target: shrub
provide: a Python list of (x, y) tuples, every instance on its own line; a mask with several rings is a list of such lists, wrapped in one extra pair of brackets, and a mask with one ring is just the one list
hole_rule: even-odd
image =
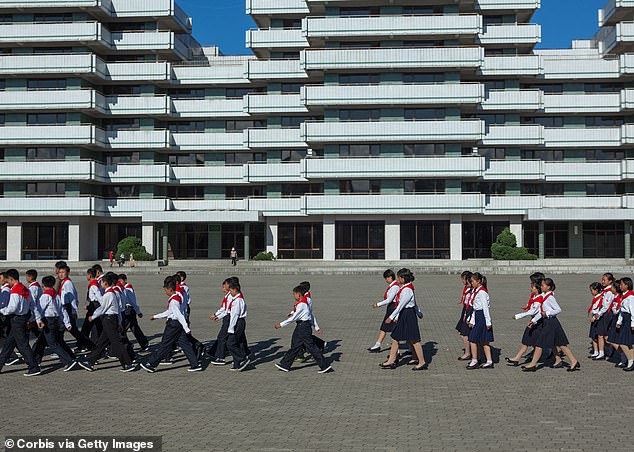
[(515, 236), (508, 227), (500, 233), (491, 247), (492, 257), (497, 260), (536, 260), (537, 256), (530, 253), (525, 247), (517, 247), (517, 241)]
[(275, 256), (272, 252), (268, 252), (260, 251), (253, 259), (253, 260), (258, 261), (271, 261), (275, 260)]
[(120, 241), (118, 245), (116, 254), (114, 259), (118, 259), (122, 252), (128, 260), (131, 253), (136, 261), (149, 261), (153, 259), (153, 258), (146, 250), (142, 243), (141, 239), (137, 237), (132, 236), (124, 238)]

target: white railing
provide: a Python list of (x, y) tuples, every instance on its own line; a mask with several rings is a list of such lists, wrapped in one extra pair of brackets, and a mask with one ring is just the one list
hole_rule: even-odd
[(275, 113), (308, 113), (306, 106), (301, 102), (299, 94), (247, 94), (243, 100), (243, 108), (245, 113), (252, 114)]

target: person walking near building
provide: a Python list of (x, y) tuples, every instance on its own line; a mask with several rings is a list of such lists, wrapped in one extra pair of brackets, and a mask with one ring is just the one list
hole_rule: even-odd
[(110, 265), (112, 268), (114, 264), (114, 251), (111, 250), (109, 253), (109, 257)]
[(230, 250), (230, 255), (232, 266), (236, 266), (237, 265), (237, 261), (238, 255), (237, 251), (235, 247), (232, 247), (231, 252)]

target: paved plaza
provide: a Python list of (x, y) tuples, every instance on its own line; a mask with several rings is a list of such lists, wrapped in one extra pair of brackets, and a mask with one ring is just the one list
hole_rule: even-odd
[[(22, 376), (23, 367), (5, 367), (0, 377), (3, 393), (0, 423), (3, 434), (82, 435), (163, 435), (163, 451), (272, 450), (627, 450), (634, 412), (633, 375), (614, 368), (611, 363), (587, 360), (587, 307), (590, 300), (586, 286), (600, 276), (574, 275), (556, 277), (557, 297), (564, 310), (561, 319), (583, 371), (575, 373), (546, 368), (531, 375), (503, 365), (503, 358), (515, 354), (526, 322), (511, 319), (525, 303), (528, 295), (528, 277), (490, 276), (491, 310), (500, 362), (494, 370), (467, 371), (458, 359), (463, 345), (454, 328), (460, 309), (457, 302), (461, 288), (458, 276), (416, 275), (416, 294), (425, 316), (421, 324), (426, 359), (431, 362), (429, 372), (412, 372), (406, 364), (391, 372), (377, 367), (384, 355), (369, 355), (365, 349), (374, 343), (384, 310), (371, 310), (370, 303), (381, 299), (385, 286), (380, 276), (317, 276), (245, 276), (241, 279), (248, 305), (247, 336), (258, 360), (243, 373), (229, 372), (229, 366), (208, 368), (205, 372), (188, 373), (185, 358), (151, 375), (142, 370), (129, 374), (121, 374), (115, 361), (105, 361), (94, 374), (79, 370), (64, 373), (60, 370), (30, 379)], [(319, 375), (314, 364), (297, 365), (291, 373), (282, 373), (273, 366), (289, 346), (292, 326), (277, 331), (273, 327), (292, 307), (290, 289), (303, 279), (311, 280), (316, 313), (328, 344), (328, 356), (334, 359), (335, 373)], [(205, 343), (215, 338), (218, 326), (207, 318), (219, 305), (221, 276), (191, 275), (193, 334)], [(165, 309), (166, 299), (161, 290), (163, 275), (130, 276), (145, 316), (140, 323), (153, 344), (159, 343), (163, 321), (149, 322), (150, 315)], [(85, 294), (86, 281), (80, 281), (77, 290)]]

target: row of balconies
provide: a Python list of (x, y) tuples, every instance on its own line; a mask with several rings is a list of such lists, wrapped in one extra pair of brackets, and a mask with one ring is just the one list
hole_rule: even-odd
[(5, 216), (65, 216), (142, 217), (143, 222), (198, 222), (212, 219), (204, 215), (217, 213), (215, 221), (226, 222), (235, 221), (234, 217), (240, 217), (248, 221), (258, 221), (261, 216), (275, 216), (338, 215), (344, 212), (349, 215), (379, 215), (391, 214), (414, 215), (455, 214), (524, 215), (541, 219), (566, 219), (569, 212), (580, 209), (589, 219), (592, 211), (595, 216), (606, 215), (613, 220), (634, 219), (634, 195), (585, 197), (559, 196), (492, 196), (464, 193), (466, 194), (370, 195), (309, 195), (293, 198), (247, 198), (240, 200), (200, 200), (178, 201), (164, 198), (142, 199), (107, 199), (95, 197), (58, 197), (0, 198), (0, 208)]
[(80, 11), (86, 11), (98, 18), (106, 18), (110, 21), (114, 19), (120, 19), (128, 21), (132, 19), (153, 19), (170, 28), (184, 32), (190, 32), (192, 25), (191, 19), (177, 4), (177, 0), (55, 0), (51, 1), (41, 0), (0, 0), (0, 11), (5, 12), (28, 13), (34, 11), (41, 12), (55, 10), (63, 10), (76, 9)]
[(613, 25), (620, 21), (624, 20), (626, 18), (631, 17), (634, 10), (634, 0), (608, 0), (604, 7), (599, 10), (599, 26)]
[(273, 149), (306, 148), (313, 144), (367, 143), (444, 142), (479, 144), (486, 146), (543, 146), (553, 148), (595, 148), (629, 146), (634, 144), (634, 123), (616, 127), (578, 128), (546, 128), (540, 125), (492, 125), (486, 128), (483, 120), (467, 120), (346, 122), (330, 122), (308, 121), (301, 124), (299, 128), (261, 128), (246, 129), (241, 133), (211, 132), (171, 132), (167, 130), (141, 129), (106, 131), (93, 125), (33, 126), (0, 126), (0, 147), (45, 146), (81, 146), (114, 149), (145, 149), (190, 151), (195, 152), (220, 150), (233, 151), (256, 149)]
[(219, 165), (203, 166), (172, 166), (168, 164), (132, 164), (106, 165), (91, 160), (63, 161), (37, 161), (28, 163), (29, 172), (24, 173), (24, 162), (0, 161), (0, 180), (7, 181), (55, 180), (126, 184), (170, 184), (203, 185), (296, 182), (348, 179), (352, 177), (366, 179), (397, 178), (459, 178), (510, 181), (584, 182), (613, 182), (634, 180), (634, 160), (595, 162), (547, 162), (535, 160), (498, 160), (488, 161), (478, 156), (459, 157), (409, 158), (393, 157), (388, 160), (381, 158), (319, 159), (310, 158), (291, 163), (254, 163), (230, 166)]

